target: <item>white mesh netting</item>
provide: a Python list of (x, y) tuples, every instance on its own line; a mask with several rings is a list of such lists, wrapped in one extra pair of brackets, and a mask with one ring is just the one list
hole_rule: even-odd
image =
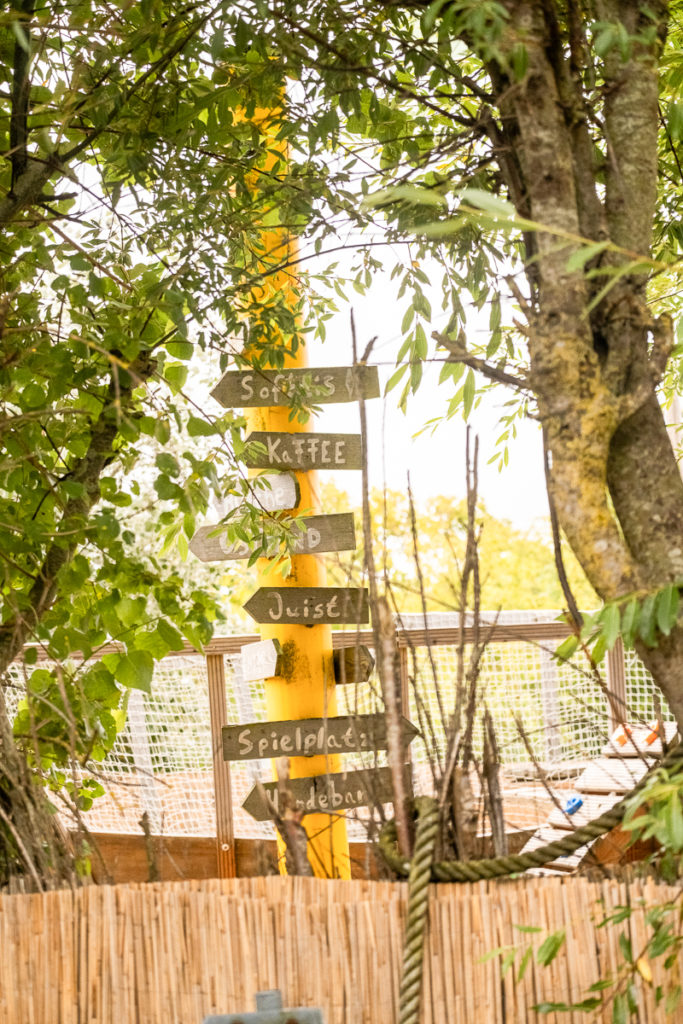
[[(215, 806), (207, 673), (202, 655), (168, 657), (156, 666), (151, 695), (136, 690), (130, 692), (127, 723), (106, 760), (93, 768), (107, 792), (84, 817), (92, 832), (139, 833), (141, 816), (146, 810), (152, 832), (168, 835), (215, 835)], [(529, 764), (533, 757), (544, 763), (586, 761), (597, 756), (610, 731), (609, 707), (600, 687), (583, 668), (559, 663), (551, 657), (558, 641), (509, 641), (490, 643), (481, 664), (479, 713), (485, 702), (493, 717), (503, 765)], [(410, 747), (417, 790), (425, 789), (430, 782), (429, 747), (443, 751), (445, 733), (441, 708), (447, 717), (454, 705), (457, 664), (457, 640), (455, 632), (448, 642), (425, 646), (408, 647), (407, 657), (411, 718), (429, 742), (418, 736)], [(265, 720), (264, 682), (242, 683), (239, 656), (225, 658), (228, 721), (235, 724)], [(272, 778), (270, 762), (233, 762), (230, 767), (236, 836), (269, 837), (273, 834), (270, 823), (257, 823), (240, 808), (256, 777), (268, 782)], [(630, 719), (646, 721), (656, 717), (657, 707), (653, 681), (633, 652), (626, 652), (627, 711)], [(338, 687), (338, 714), (359, 714), (382, 710), (376, 678), (364, 684)], [(497, 615), (497, 624), (527, 623), (532, 636), (534, 623), (555, 621), (555, 612), (508, 612)], [(373, 755), (344, 755), (344, 769), (387, 763), (383, 752)], [(427, 626), (432, 630), (457, 630), (457, 614), (428, 614)], [(401, 622), (407, 631), (424, 627), (423, 616), (404, 615)], [(17, 665), (13, 674), (18, 690), (9, 693), (11, 705), (20, 697), (23, 673)], [(475, 729), (475, 748), (480, 746), (480, 729)], [(527, 739), (521, 738), (520, 722)], [(671, 719), (666, 708), (662, 716)]]

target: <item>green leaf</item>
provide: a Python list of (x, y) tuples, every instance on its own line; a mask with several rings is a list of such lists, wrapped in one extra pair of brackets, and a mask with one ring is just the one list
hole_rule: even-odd
[(174, 394), (179, 392), (184, 386), (187, 380), (188, 370), (187, 366), (181, 363), (172, 363), (164, 365), (163, 375)]
[(530, 945), (525, 951), (522, 957), (517, 974), (517, 981), (518, 983), (522, 981), (528, 967), (532, 960), (533, 950)]
[(655, 595), (649, 595), (642, 601), (638, 631), (640, 636), (647, 646), (652, 647), (656, 646), (655, 633)]
[(631, 942), (627, 935), (622, 932), (618, 937), (619, 946), (623, 957), (629, 964), (633, 964), (633, 956)]
[(611, 650), (620, 634), (620, 613), (618, 604), (606, 604), (601, 612), (600, 619), (601, 629), (608, 650)]
[(466, 421), (469, 418), (474, 400), (475, 394), (475, 378), (473, 370), (469, 367), (465, 380), (463, 388), (463, 417)]
[(677, 790), (668, 798), (666, 820), (669, 835), (668, 838), (671, 846), (676, 853), (683, 849), (683, 811), (681, 807), (681, 797)]
[(190, 416), (187, 422), (187, 428), (189, 436), (193, 437), (202, 436), (212, 436), (219, 432), (217, 426), (213, 423), (201, 418)]
[(177, 340), (172, 342), (167, 343), (166, 348), (169, 354), (174, 358), (183, 360), (187, 360), (191, 359), (194, 353), (194, 346), (191, 342)]
[(621, 631), (624, 644), (628, 647), (632, 647), (638, 629), (640, 612), (640, 606), (637, 598), (632, 598), (625, 607), (622, 616)]
[(574, 251), (569, 257), (567, 261), (567, 270), (571, 272), (582, 269), (586, 263), (605, 250), (610, 245), (609, 241), (603, 241), (584, 246)]
[(154, 661), (151, 655), (146, 651), (134, 649), (125, 654), (119, 656), (119, 660), (114, 671), (115, 677), (120, 684), (127, 688), (142, 690), (146, 692), (151, 692), (151, 684), (154, 668)]
[(657, 627), (661, 633), (668, 636), (676, 623), (679, 609), (679, 588), (675, 585), (671, 585), (658, 593), (656, 597), (656, 615)]
[(43, 388), (34, 383), (30, 383), (22, 392), (22, 405), (28, 409), (36, 409), (44, 407), (46, 403), (46, 394)]
[(469, 187), (461, 190), (458, 194), (465, 203), (490, 214), (506, 218), (514, 218), (516, 215), (516, 211), (511, 203), (491, 193), (478, 189)]
[(567, 661), (576, 653), (579, 645), (579, 638), (574, 635), (570, 635), (562, 641), (555, 651), (555, 656), (558, 660)]
[(562, 929), (548, 935), (537, 951), (536, 956), (537, 962), (544, 966), (550, 964), (564, 944), (566, 936), (566, 930)]
[(420, 27), (424, 37), (427, 38), (431, 33), (437, 19), (446, 5), (451, 0), (433, 0), (421, 17), (420, 20)]
[(614, 996), (612, 1012), (612, 1024), (628, 1024), (630, 1013), (626, 995), (622, 993), (618, 993)]

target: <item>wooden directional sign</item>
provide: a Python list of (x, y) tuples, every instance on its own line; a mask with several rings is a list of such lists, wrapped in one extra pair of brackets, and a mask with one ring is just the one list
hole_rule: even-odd
[(307, 625), (340, 623), (359, 624), (369, 622), (368, 590), (357, 588), (295, 587), (288, 588), (260, 587), (243, 607), (257, 623), (291, 623)]
[[(353, 513), (340, 513), (338, 514), (311, 516), (299, 521), (302, 525), (293, 529), (297, 536), (293, 542), (292, 551), (296, 554), (315, 554), (332, 551), (355, 550), (355, 535)], [(190, 550), (203, 561), (213, 561), (248, 558), (253, 548), (243, 542), (230, 543), (226, 537), (225, 528), (216, 524), (200, 528), (190, 542)], [(276, 538), (272, 538), (272, 556), (279, 554), (280, 546)]]
[(269, 639), (243, 646), (240, 650), (241, 658), (242, 679), (246, 682), (278, 676), (282, 670), (282, 649), (279, 641)]
[(336, 684), (355, 684), (365, 682), (369, 679), (375, 664), (374, 659), (366, 645), (359, 645), (354, 647), (335, 650), (333, 656), (335, 680)]
[[(286, 788), (292, 795), (299, 809), (307, 813), (339, 813), (346, 809), (378, 803), (387, 803), (394, 798), (390, 768), (379, 768), (290, 780), (286, 784)], [(263, 821), (270, 819), (271, 815), (257, 787), (253, 787), (241, 806), (256, 820)], [(273, 782), (262, 785), (277, 810), (279, 801), (278, 784)]]
[(264, 448), (258, 453), (248, 449), (244, 461), (248, 467), (258, 469), (284, 469), (305, 471), (319, 469), (358, 470), (362, 469), (361, 439), (360, 435), (350, 434), (267, 432), (256, 431), (249, 434), (245, 441), (260, 443)]
[[(291, 721), (265, 722), (222, 727), (223, 759), (229, 761), (274, 758), (284, 756), (299, 757), (378, 750), (387, 748), (386, 720), (384, 714), (373, 714), (330, 718), (314, 718)], [(408, 720), (401, 718), (402, 730), (406, 746), (417, 734), (418, 730)]]
[(262, 509), (266, 512), (273, 512), (294, 509), (300, 502), (300, 492), (298, 482), (292, 473), (261, 473), (249, 481), (250, 485), (249, 492), (245, 495), (227, 495), (220, 504), (219, 515), (223, 517), (248, 503)]
[(292, 404), (292, 400), (315, 405), (356, 401), (361, 397), (366, 399), (378, 397), (380, 393), (377, 367), (359, 366), (312, 369), (256, 370), (227, 372), (210, 394), (225, 408), (279, 406)]

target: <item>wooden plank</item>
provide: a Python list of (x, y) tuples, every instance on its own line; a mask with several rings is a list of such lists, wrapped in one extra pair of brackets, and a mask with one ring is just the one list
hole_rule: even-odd
[[(584, 825), (596, 818), (612, 807), (620, 800), (621, 796), (616, 794), (602, 795), (592, 795), (582, 794), (583, 804), (576, 812), (568, 816), (558, 808), (554, 808), (548, 817), (547, 824), (550, 826), (571, 831)], [(563, 807), (569, 794), (562, 794), (560, 798)]]
[(602, 757), (593, 762), (579, 778), (576, 783), (576, 789), (580, 792), (607, 793), (627, 793), (641, 779), (648, 769), (648, 765), (639, 759), (630, 758), (626, 760)]
[[(657, 730), (657, 722), (650, 725), (621, 725), (616, 728), (602, 751), (603, 755), (612, 757), (631, 758), (644, 756), (649, 758), (662, 757), (662, 742)], [(676, 723), (666, 721), (663, 725), (667, 745), (673, 744), (678, 734)]]
[[(378, 803), (388, 803), (392, 798), (393, 792), (390, 768), (378, 768), (289, 780), (286, 785), (298, 808), (306, 813), (322, 813), (337, 814), (347, 809)], [(241, 806), (258, 821), (270, 820), (271, 814), (258, 788), (254, 786)], [(279, 798), (277, 782), (263, 784), (264, 789), (277, 809)]]
[(240, 651), (242, 660), (242, 677), (244, 682), (269, 678), (280, 675), (282, 667), (282, 650), (280, 642), (274, 639), (268, 639), (258, 643), (245, 645)]
[(335, 679), (336, 684), (356, 684), (368, 681), (374, 668), (375, 662), (369, 648), (365, 645), (360, 644), (353, 647), (333, 651), (333, 660)]
[(206, 659), (207, 668), (212, 745), (212, 756), (216, 805), (217, 847), (218, 873), (220, 878), (233, 878), (236, 873), (230, 772), (228, 763), (222, 759), (221, 728), (227, 724), (224, 655), (208, 655)]
[(254, 451), (252, 447), (246, 450), (244, 462), (250, 469), (271, 469), (275, 468), (305, 471), (318, 469), (357, 470), (362, 469), (362, 447), (360, 435), (336, 433), (274, 432), (256, 431), (249, 434), (246, 439), (246, 443), (258, 442), (262, 447), (260, 451)]
[[(534, 644), (566, 637), (571, 632), (566, 625), (553, 621), (492, 626), (489, 643), (514, 642), (528, 642)], [(231, 636), (216, 636), (209, 641), (201, 652), (185, 641), (178, 652), (168, 652), (170, 657), (178, 655), (237, 654), (246, 643), (257, 642), (260, 638), (257, 633)], [(344, 649), (360, 643), (371, 645), (375, 642), (372, 630), (333, 631), (332, 640), (334, 649)], [(397, 631), (397, 641), (399, 651), (424, 646), (426, 633), (423, 628)], [(458, 645), (460, 634), (458, 627), (438, 627), (429, 631), (430, 645)], [(126, 652), (125, 644), (115, 641), (111, 641), (98, 647), (95, 654), (88, 652), (87, 657), (100, 657), (104, 654)], [(37, 662), (50, 660), (44, 647), (36, 644), (25, 645), (35, 651)], [(464, 629), (464, 643), (471, 643), (475, 635), (471, 626)], [(71, 652), (70, 657), (78, 659), (83, 657), (82, 652)], [(21, 651), (15, 660), (22, 661)]]
[[(300, 757), (387, 749), (386, 719), (383, 714), (341, 716), (333, 718), (314, 718), (286, 721), (252, 723), (222, 727), (223, 756), (225, 760), (234, 761), (282, 757)], [(403, 741), (407, 746), (419, 732), (407, 719), (401, 718)]]
[(378, 397), (380, 393), (377, 366), (360, 366), (356, 367), (306, 368), (302, 369), (227, 371), (210, 394), (225, 408), (286, 406), (294, 404), (317, 405), (332, 403), (345, 403)]
[(625, 653), (622, 638), (618, 637), (612, 648), (607, 652), (606, 665), (606, 693), (608, 700), (612, 727), (616, 728), (624, 719), (628, 709), (627, 704)]
[(368, 590), (364, 588), (291, 587), (260, 587), (242, 607), (258, 623), (286, 622), (306, 625), (343, 623), (352, 624), (369, 622)]
[(291, 510), (297, 507), (300, 501), (300, 490), (298, 482), (294, 474), (287, 472), (263, 472), (249, 479), (249, 488), (247, 494), (228, 494), (216, 505), (219, 517), (224, 518), (231, 512), (244, 509), (244, 505), (252, 505), (266, 512), (273, 512)]
[[(305, 517), (292, 526), (293, 541), (291, 549), (293, 554), (316, 554), (325, 552), (354, 550), (356, 545), (353, 513), (339, 513), (335, 514)], [(215, 524), (202, 527), (194, 534), (189, 546), (192, 553), (202, 561), (216, 561), (248, 558), (254, 548), (245, 542), (230, 543), (227, 539), (225, 527)], [(267, 556), (273, 557), (280, 553), (280, 545), (277, 538), (271, 538), (271, 548)]]

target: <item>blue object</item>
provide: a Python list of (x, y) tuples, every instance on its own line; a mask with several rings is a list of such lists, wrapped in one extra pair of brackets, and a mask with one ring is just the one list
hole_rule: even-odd
[(568, 799), (563, 809), (566, 814), (572, 815), (578, 811), (583, 804), (583, 800), (579, 795), (574, 795)]
[(283, 1009), (281, 992), (276, 989), (257, 993), (255, 997), (256, 1005), (256, 1011), (242, 1013), (221, 1015), (212, 1015), (204, 1019), (203, 1024), (325, 1024), (320, 1008), (305, 1008)]

